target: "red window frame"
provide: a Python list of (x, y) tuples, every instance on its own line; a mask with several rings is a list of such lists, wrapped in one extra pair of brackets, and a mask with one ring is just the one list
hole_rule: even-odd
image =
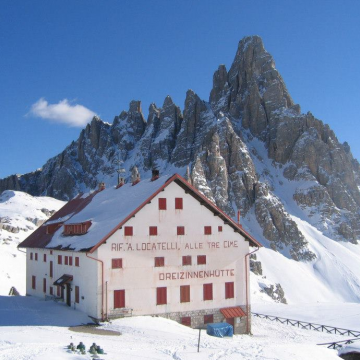
[(33, 275), (32, 278), (32, 289), (36, 290), (36, 276)]
[(68, 255), (67, 257), (66, 255), (64, 260), (66, 261), (64, 261), (65, 265), (68, 265)]
[(122, 260), (122, 258), (113, 258), (112, 261), (112, 269), (119, 269), (123, 267)]
[(212, 234), (212, 230), (211, 226), (204, 226), (204, 234), (206, 235), (210, 235)]
[(198, 255), (197, 258), (197, 265), (206, 265), (206, 255)]
[(62, 265), (62, 255), (58, 255), (58, 264), (61, 265)]
[(178, 226), (177, 229), (177, 235), (185, 235), (185, 227), (183, 226)]
[(166, 200), (168, 199), (164, 198), (159, 198), (158, 201), (159, 210), (166, 210), (167, 208), (167, 202)]
[(152, 236), (156, 236), (158, 235), (157, 226), (150, 226), (149, 229), (149, 235)]
[(80, 266), (79, 261), (79, 257), (75, 257), (75, 266), (78, 267)]
[(180, 303), (183, 303), (190, 302), (190, 285), (184, 285), (180, 286)]
[(209, 300), (213, 300), (213, 284), (211, 283), (207, 283), (209, 284), (203, 284), (203, 300), (205, 301)]
[(204, 324), (213, 323), (214, 321), (214, 315), (212, 314), (206, 314), (208, 315), (204, 315)]
[(119, 308), (124, 308), (125, 306), (125, 290), (114, 290), (114, 309)]
[(53, 278), (53, 261), (50, 261), (49, 267), (50, 277), (51, 278)]
[(33, 260), (33, 254), (34, 253), (30, 252), (30, 260)]
[(182, 317), (181, 319), (181, 323), (182, 325), (191, 327), (191, 317), (189, 316), (187, 317)]
[(164, 257), (155, 257), (154, 260), (154, 266), (157, 267), (164, 267)]
[(235, 298), (234, 297), (234, 282), (225, 282), (225, 299)]
[(80, 301), (79, 286), (75, 286), (75, 303), (79, 303)]
[(183, 198), (175, 198), (175, 209), (182, 210), (183, 208)]
[(44, 252), (43, 257), (43, 262), (47, 262), (47, 256)]
[(43, 278), (43, 292), (46, 293), (46, 278)]
[(131, 226), (125, 226), (124, 229), (124, 236), (133, 236), (133, 227)]
[(35, 261), (38, 261), (38, 253), (35, 253)]
[(191, 255), (186, 255), (188, 256), (182, 256), (182, 264), (183, 266), (187, 266), (192, 265), (192, 259)]
[(218, 226), (218, 232), (222, 232), (223, 230), (222, 226)]
[(72, 256), (69, 256), (69, 266), (72, 266), (73, 264), (73, 260)]
[(157, 287), (156, 298), (156, 304), (159, 305), (163, 305), (167, 304), (167, 287)]

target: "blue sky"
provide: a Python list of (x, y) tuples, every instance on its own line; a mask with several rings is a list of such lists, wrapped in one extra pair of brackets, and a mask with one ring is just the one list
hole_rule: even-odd
[[(271, 1), (155, 0), (137, 1), (47, 0), (19, 1), (3, 0), (0, 4), (0, 103), (1, 107), (0, 178), (16, 173), (26, 173), (41, 167), (49, 158), (59, 153), (72, 141), (78, 138), (87, 111), (98, 114), (102, 119), (111, 123), (115, 115), (126, 109), (132, 99), (141, 100), (145, 115), (151, 102), (161, 106), (165, 97), (169, 94), (182, 109), (187, 89), (192, 89), (207, 101), (212, 85), (212, 76), (219, 64), (231, 65), (240, 39), (247, 35), (261, 35), (266, 48), (272, 55), (294, 101), (300, 104), (303, 112), (310, 111), (333, 129), (341, 142), (348, 141), (355, 157), (360, 159), (360, 144), (358, 140), (360, 109), (360, 1), (305, 0), (299, 1), (277, 0)], [(65, 111), (68, 123), (58, 122)], [(66, 111), (78, 104), (75, 115)], [(74, 117), (80, 120), (75, 128), (68, 125), (74, 123)]]

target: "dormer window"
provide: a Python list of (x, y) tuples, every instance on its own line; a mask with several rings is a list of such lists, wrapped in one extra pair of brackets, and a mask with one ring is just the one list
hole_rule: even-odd
[(86, 222), (74, 224), (65, 224), (64, 226), (64, 230), (63, 235), (69, 236), (74, 235), (81, 235), (86, 234), (91, 225), (91, 221), (88, 221)]
[(47, 225), (46, 226), (46, 234), (53, 234), (61, 227), (63, 223), (55, 223)]

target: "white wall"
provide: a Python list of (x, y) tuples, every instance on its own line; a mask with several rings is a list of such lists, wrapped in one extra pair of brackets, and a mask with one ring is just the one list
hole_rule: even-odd
[[(98, 250), (99, 258), (104, 260), (105, 279), (108, 283), (108, 310), (113, 309), (113, 291), (125, 289), (126, 299), (126, 307), (133, 308), (133, 314), (139, 315), (215, 308), (239, 305), (244, 305), (246, 301), (245, 286), (245, 266), (244, 257), (249, 251), (249, 245), (240, 234), (224, 223), (221, 219), (173, 182), (164, 191), (159, 194), (134, 217), (127, 222), (125, 226), (133, 226), (134, 236), (130, 237), (123, 236), (124, 228), (117, 231)], [(175, 273), (202, 270), (234, 270), (234, 276), (224, 276), (199, 279), (173, 280), (161, 280), (162, 273)], [(156, 305), (156, 287), (167, 286), (167, 305)], [(180, 285), (190, 285), (191, 291), (191, 303), (180, 303)], [(225, 299), (225, 282), (235, 281), (235, 299)], [(213, 283), (213, 300), (203, 301), (203, 287), (204, 283)], [(155, 243), (163, 243), (171, 249), (149, 250), (141, 250), (143, 246), (150, 246)], [(111, 258), (123, 258), (123, 269), (111, 269)], [(165, 256), (165, 267), (154, 267), (154, 257)], [(192, 255), (192, 266), (182, 266), (182, 255)], [(158, 198), (167, 198), (167, 210), (158, 210)], [(183, 197), (183, 210), (175, 210), (175, 197)], [(207, 255), (207, 265), (197, 265), (197, 255)], [(149, 236), (149, 226), (158, 226), (158, 236)], [(177, 236), (177, 226), (185, 226), (185, 236)], [(204, 235), (204, 226), (212, 226), (212, 235)], [(194, 249), (186, 249), (186, 244), (190, 244)], [(222, 226), (223, 231), (219, 233), (218, 226)]]

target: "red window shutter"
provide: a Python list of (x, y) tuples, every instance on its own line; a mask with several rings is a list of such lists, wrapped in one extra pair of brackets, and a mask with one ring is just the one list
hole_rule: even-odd
[(125, 306), (125, 290), (114, 290), (114, 309), (117, 308), (124, 308)]
[(204, 234), (207, 235), (211, 235), (212, 233), (212, 231), (211, 226), (204, 226)]
[(190, 302), (190, 286), (188, 285), (182, 285), (184, 286), (180, 286), (180, 301), (181, 303)]
[(38, 261), (38, 253), (35, 253), (35, 261)]
[(178, 226), (177, 229), (177, 235), (185, 235), (185, 227), (183, 226)]
[(192, 264), (192, 260), (191, 256), (183, 256), (182, 259), (182, 264), (183, 266), (187, 266)]
[(58, 255), (58, 264), (61, 265), (62, 263), (62, 255)]
[(183, 198), (175, 198), (175, 209), (183, 209)]
[(79, 267), (79, 257), (75, 257), (75, 266), (78, 267)]
[(167, 208), (166, 202), (166, 198), (159, 198), (158, 201), (159, 206), (159, 210), (166, 210)]
[(47, 255), (45, 254), (43, 254), (43, 261), (46, 262), (47, 260)]
[(30, 256), (30, 260), (33, 260), (33, 253), (31, 251)]
[(117, 259), (112, 259), (112, 269), (115, 269), (122, 268), (122, 258), (115, 258)]
[(181, 323), (182, 325), (191, 327), (191, 317), (182, 317), (181, 319)]
[(124, 235), (127, 236), (133, 236), (133, 227), (131, 226), (125, 226), (124, 229)]
[(72, 256), (69, 256), (69, 266), (72, 266), (73, 264), (73, 260)]
[(165, 287), (158, 287), (157, 290), (157, 305), (162, 305), (167, 304), (167, 288)]
[(203, 284), (203, 296), (204, 300), (213, 300), (213, 284), (211, 283), (209, 284)]
[(51, 249), (50, 251), (50, 255), (53, 255), (53, 251)]
[(46, 293), (46, 278), (43, 278), (43, 292)]
[(65, 256), (65, 265), (68, 265), (68, 256)]
[(53, 287), (50, 287), (49, 289), (50, 291), (49, 290), (50, 295), (53, 295)]
[(164, 257), (155, 257), (155, 267), (164, 267)]
[(218, 226), (218, 232), (222, 232), (222, 226)]
[(49, 264), (50, 270), (50, 276), (52, 279), (53, 275), (53, 261), (50, 261), (50, 266)]
[(75, 302), (78, 303), (80, 302), (79, 290), (79, 286), (75, 286)]
[(214, 321), (214, 319), (213, 314), (207, 314), (209, 315), (204, 315), (204, 324), (213, 323)]
[(226, 282), (225, 285), (225, 299), (234, 298), (234, 282)]
[(32, 276), (32, 289), (34, 289), (35, 291), (36, 287), (36, 276)]
[(149, 229), (149, 234), (150, 236), (154, 236), (158, 235), (157, 230), (157, 226), (150, 226)]
[(200, 265), (205, 265), (206, 263), (206, 255), (198, 255), (197, 258), (197, 264)]

